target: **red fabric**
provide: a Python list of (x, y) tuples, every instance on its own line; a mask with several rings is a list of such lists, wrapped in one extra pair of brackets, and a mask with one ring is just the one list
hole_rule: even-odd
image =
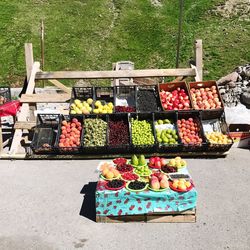
[(21, 104), (20, 105), (20, 101), (15, 100), (15, 101), (8, 102), (0, 106), (0, 117), (9, 116), (16, 116), (17, 113), (20, 108)]

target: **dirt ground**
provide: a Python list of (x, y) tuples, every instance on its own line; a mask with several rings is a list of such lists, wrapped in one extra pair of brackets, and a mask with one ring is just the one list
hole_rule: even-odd
[(95, 182), (97, 178), (96, 168), (98, 160), (80, 161), (0, 161), (0, 250), (67, 249), (109, 250), (116, 249), (130, 250), (159, 249), (190, 249), (194, 250), (203, 249), (215, 250), (222, 249), (249, 249), (250, 243), (250, 219), (249, 215), (250, 207), (249, 198), (250, 154), (249, 150), (238, 149), (232, 148), (227, 158), (213, 159), (187, 159), (190, 172), (195, 182), (198, 193), (197, 223), (152, 224), (140, 223), (100, 224), (95, 222), (94, 195)]

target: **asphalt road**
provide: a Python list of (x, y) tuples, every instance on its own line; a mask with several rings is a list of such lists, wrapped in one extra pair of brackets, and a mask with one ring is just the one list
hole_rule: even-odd
[[(97, 176), (95, 169), (98, 161), (0, 161), (0, 249), (8, 250), (51, 249), (72, 249), (107, 250), (120, 249), (124, 250), (157, 249), (179, 250), (188, 249), (250, 249), (250, 202), (249, 198), (250, 180), (250, 150), (231, 149), (230, 154), (224, 159), (188, 159), (189, 170), (195, 182), (198, 192), (197, 223), (156, 224), (136, 223), (108, 224), (99, 224), (94, 222), (94, 199), (89, 193), (93, 193), (94, 189), (93, 183), (86, 187), (89, 182), (96, 182)], [(83, 193), (89, 192), (84, 197)]]

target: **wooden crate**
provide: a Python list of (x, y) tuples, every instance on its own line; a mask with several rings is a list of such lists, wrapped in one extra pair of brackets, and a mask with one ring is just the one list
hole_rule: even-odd
[(171, 212), (146, 214), (138, 215), (117, 216), (101, 216), (97, 215), (96, 218), (96, 222), (101, 223), (114, 223), (133, 222), (137, 222), (158, 223), (192, 223), (196, 222), (196, 209), (190, 209), (192, 210), (188, 210), (181, 212)]

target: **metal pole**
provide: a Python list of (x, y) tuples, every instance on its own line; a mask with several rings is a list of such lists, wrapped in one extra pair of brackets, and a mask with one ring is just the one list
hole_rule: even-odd
[(182, 26), (183, 12), (183, 8), (184, 2), (183, 0), (179, 0), (179, 6), (180, 8), (179, 17), (178, 34), (177, 42), (177, 46), (176, 63), (176, 68), (179, 68), (179, 62), (180, 54), (181, 38)]
[[(45, 59), (44, 58), (44, 23), (42, 19), (41, 22), (41, 69), (44, 70)], [(45, 83), (43, 80), (43, 88), (45, 84)]]

